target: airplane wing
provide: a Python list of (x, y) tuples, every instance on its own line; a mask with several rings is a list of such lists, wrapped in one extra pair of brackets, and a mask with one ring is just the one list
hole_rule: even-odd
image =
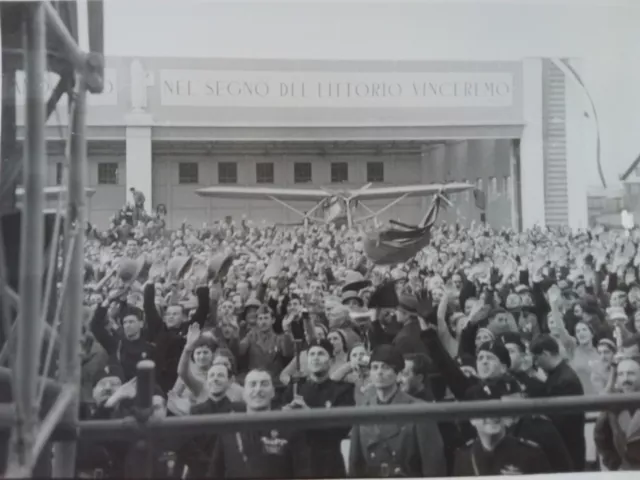
[(395, 199), (405, 195), (409, 197), (429, 196), (437, 193), (441, 190), (446, 194), (450, 194), (462, 192), (474, 188), (474, 185), (462, 182), (455, 183), (418, 185), (411, 185), (373, 188), (368, 188), (355, 193), (352, 199), (362, 201), (380, 199)]
[(239, 199), (268, 199), (271, 197), (286, 201), (319, 201), (323, 199), (331, 197), (330, 193), (317, 189), (299, 189), (277, 188), (247, 187), (237, 187), (215, 186), (196, 190), (196, 194), (205, 197)]
[[(45, 187), (44, 192), (46, 200), (54, 200), (58, 198), (60, 194), (64, 192), (68, 193), (67, 187), (61, 186), (53, 186), (51, 187)], [(18, 187), (16, 190), (16, 196), (20, 199), (24, 197), (25, 191), (23, 187)], [(92, 188), (85, 188), (85, 192), (87, 197), (91, 198), (96, 192), (96, 190)]]

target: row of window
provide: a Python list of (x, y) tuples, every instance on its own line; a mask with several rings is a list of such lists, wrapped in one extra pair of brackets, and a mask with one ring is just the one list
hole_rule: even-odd
[[(236, 162), (218, 162), (218, 184), (238, 184), (238, 167)], [(179, 163), (179, 184), (199, 184), (199, 163)], [(275, 172), (274, 163), (268, 162), (258, 162), (256, 166), (256, 184), (275, 184)], [(312, 171), (312, 164), (308, 162), (294, 162), (294, 183), (299, 184), (309, 183), (313, 182)], [(347, 162), (331, 162), (330, 167), (330, 183), (344, 183), (349, 182), (349, 170)], [(367, 182), (374, 183), (384, 182), (384, 162), (367, 162)]]
[[(98, 163), (98, 185), (115, 185), (119, 184), (118, 173), (118, 163)], [(179, 166), (179, 184), (199, 184), (199, 164), (194, 162), (181, 162)], [(238, 184), (238, 175), (237, 162), (219, 162), (218, 167), (218, 178), (220, 184)], [(256, 164), (256, 183), (261, 184), (275, 184), (274, 163), (261, 162)], [(511, 192), (510, 176), (500, 178), (492, 177), (488, 179), (488, 195), (497, 195)], [(295, 162), (294, 167), (294, 183), (301, 184), (312, 182), (312, 167), (310, 162)], [(331, 183), (341, 183), (349, 181), (348, 166), (347, 162), (331, 162)], [(367, 183), (377, 183), (384, 182), (384, 162), (367, 162)], [(62, 184), (63, 172), (63, 163), (56, 163), (56, 185)], [(485, 190), (484, 185), (484, 179), (478, 178), (475, 182), (476, 187), (481, 190)]]
[[(195, 162), (179, 162), (178, 176), (180, 184), (199, 184), (199, 164)], [(118, 163), (98, 163), (98, 185), (118, 185)], [(218, 162), (218, 184), (238, 184), (238, 164), (234, 162)], [(256, 184), (275, 184), (275, 174), (274, 163), (260, 162), (256, 164)], [(344, 183), (349, 181), (349, 173), (348, 162), (332, 162), (330, 168), (330, 183)], [(294, 167), (294, 184), (312, 183), (312, 164), (308, 162), (295, 162)], [(384, 183), (384, 162), (367, 162), (367, 183)], [(62, 183), (62, 175), (63, 171), (62, 164), (58, 163), (56, 167), (56, 181), (58, 185)]]

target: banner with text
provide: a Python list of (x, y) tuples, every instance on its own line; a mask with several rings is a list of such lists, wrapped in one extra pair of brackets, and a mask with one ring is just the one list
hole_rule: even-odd
[(222, 107), (285, 108), (289, 107), (324, 108), (471, 108), (512, 107), (514, 100), (514, 79), (511, 73), (503, 72), (309, 72), (170, 70), (160, 70), (161, 105), (167, 107)]
[[(118, 100), (117, 69), (107, 68), (104, 71), (104, 92), (98, 95), (88, 94), (88, 102), (90, 106), (118, 106)], [(26, 75), (22, 70), (16, 73), (16, 104), (21, 106), (25, 104)], [(58, 82), (60, 77), (56, 74), (52, 72), (46, 72), (43, 87), (45, 98), (48, 99), (54, 90)], [(58, 108), (67, 105), (67, 99), (65, 94), (58, 105)]]

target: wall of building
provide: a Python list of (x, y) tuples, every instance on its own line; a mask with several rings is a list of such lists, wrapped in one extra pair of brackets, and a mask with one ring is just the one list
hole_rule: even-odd
[[(598, 109), (602, 138), (602, 157), (607, 178), (615, 184), (618, 175), (640, 151), (640, 88), (640, 63), (630, 60), (636, 58), (640, 35), (638, 24), (640, 6), (636, 0), (545, 0), (501, 0), (394, 2), (335, 1), (255, 2), (222, 1), (212, 2), (188, 1), (179, 3), (148, 0), (134, 0), (124, 3), (112, 2), (106, 6), (106, 48), (112, 55), (198, 57), (222, 57), (263, 59), (410, 60), (518, 60), (531, 57), (583, 58), (582, 75)], [(584, 96), (580, 95), (579, 103), (588, 116), (579, 115), (584, 145), (582, 183), (599, 184), (595, 162), (594, 120)], [(133, 38), (120, 32), (138, 30), (141, 24), (146, 25), (145, 34)], [(167, 31), (177, 32), (181, 41), (175, 41), (175, 35), (166, 35)]]
[[(106, 227), (109, 223), (110, 219), (124, 204), (126, 196), (126, 174), (124, 141), (120, 142), (88, 142), (87, 188), (95, 189), (95, 193), (87, 202), (89, 217), (89, 221), (102, 227)], [(47, 176), (47, 182), (49, 186), (59, 185), (61, 180), (63, 180), (65, 160), (64, 149), (61, 142), (49, 142), (49, 149)], [(57, 208), (57, 202), (50, 202), (47, 208)]]
[[(473, 184), (484, 192), (486, 197), (486, 221), (496, 228), (509, 228), (513, 226), (512, 220), (511, 201), (513, 197), (510, 160), (511, 160), (511, 140), (492, 140), (472, 140), (458, 141), (429, 147), (426, 152), (425, 175), (432, 182), (442, 182), (465, 181)], [(480, 222), (480, 211), (476, 205), (472, 192), (465, 192), (452, 196), (456, 208), (446, 210), (441, 217), (446, 221), (459, 221), (464, 225), (468, 225), (471, 221)]]

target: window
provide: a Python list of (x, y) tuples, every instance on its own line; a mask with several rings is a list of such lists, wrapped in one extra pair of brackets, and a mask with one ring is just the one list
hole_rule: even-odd
[(274, 183), (274, 163), (256, 163), (256, 182), (259, 184), (270, 184)]
[(103, 185), (118, 185), (118, 163), (98, 163), (98, 184)]
[(373, 183), (384, 182), (384, 162), (367, 162), (367, 183)]
[(63, 181), (63, 174), (64, 170), (63, 163), (61, 162), (57, 162), (56, 164), (55, 185), (62, 185)]
[(238, 182), (237, 163), (233, 162), (220, 162), (218, 165), (218, 180), (220, 184), (234, 184)]
[(180, 162), (179, 165), (179, 184), (195, 184), (199, 183), (199, 167), (198, 163), (194, 162)]
[(339, 183), (348, 182), (348, 164), (345, 162), (331, 162), (331, 183)]
[(295, 162), (294, 165), (294, 183), (308, 183), (312, 182), (312, 167), (311, 163), (307, 162)]

